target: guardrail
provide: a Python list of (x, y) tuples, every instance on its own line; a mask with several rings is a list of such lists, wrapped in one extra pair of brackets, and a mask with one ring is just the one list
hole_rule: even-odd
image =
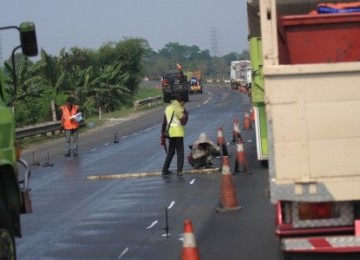
[(45, 133), (56, 131), (61, 129), (61, 122), (59, 121), (55, 121), (53, 122), (48, 122), (46, 123), (33, 126), (29, 126), (24, 128), (18, 129), (16, 129), (16, 139), (20, 139), (23, 138), (37, 135), (42, 134), (47, 134)]
[(141, 108), (145, 106), (150, 107), (151, 107), (155, 104), (158, 104), (162, 102), (163, 100), (162, 96), (160, 94), (159, 96), (146, 98), (147, 99), (138, 100), (134, 102), (133, 107), (136, 110)]
[[(61, 130), (61, 122), (59, 121), (52, 121), (54, 122), (49, 122), (41, 124), (26, 127), (22, 128), (16, 129), (16, 139), (20, 139), (32, 136), (40, 135), (41, 134), (45, 134)], [(158, 104), (162, 102), (162, 96), (157, 96), (155, 97), (150, 97), (142, 100), (138, 100), (134, 102), (134, 109), (136, 110), (141, 108), (145, 106), (150, 107), (154, 105), (154, 104)], [(84, 125), (84, 122), (83, 124), (80, 125)]]

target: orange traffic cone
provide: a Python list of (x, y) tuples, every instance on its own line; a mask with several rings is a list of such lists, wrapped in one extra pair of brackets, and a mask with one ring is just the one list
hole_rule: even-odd
[(220, 148), (221, 146), (222, 155), (225, 156), (229, 156), (228, 149), (227, 151), (227, 146), (225, 141), (225, 137), (224, 139), (222, 128), (218, 128), (217, 144)]
[(236, 117), (233, 122), (233, 143), (235, 143), (239, 140), (243, 141), (242, 140), (242, 138), (240, 132), (239, 125), (239, 121)]
[(243, 129), (248, 130), (252, 128), (251, 121), (251, 119), (249, 113), (245, 112), (243, 125)]
[(185, 220), (184, 223), (184, 236), (183, 243), (182, 256), (182, 260), (198, 260), (200, 259), (198, 250), (196, 246), (196, 243), (195, 238), (193, 233), (193, 229), (191, 220)]
[(255, 119), (255, 112), (253, 108), (251, 109), (250, 110), (250, 115), (251, 121), (253, 121), (254, 123)]
[(236, 197), (236, 194), (234, 184), (230, 170), (229, 161), (229, 157), (227, 156), (223, 156), (222, 159), (222, 172), (221, 185), (220, 204), (218, 208), (216, 210), (219, 212), (237, 211), (242, 209)]
[(234, 173), (239, 173), (250, 174), (252, 173), (248, 171), (248, 162), (245, 155), (244, 150), (244, 146), (242, 142), (240, 141), (239, 140), (236, 144), (237, 150), (235, 161)]

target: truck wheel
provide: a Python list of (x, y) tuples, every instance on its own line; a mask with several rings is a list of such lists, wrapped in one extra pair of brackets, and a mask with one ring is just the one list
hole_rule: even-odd
[(189, 101), (189, 95), (190, 94), (186, 93), (184, 98), (186, 103), (187, 102)]
[(16, 249), (14, 236), (12, 235), (10, 222), (9, 219), (8, 214), (4, 206), (2, 201), (0, 201), (0, 258), (2, 259), (6, 259), (15, 260), (16, 258)]
[(170, 95), (165, 95), (164, 93), (163, 100), (165, 103), (170, 103)]

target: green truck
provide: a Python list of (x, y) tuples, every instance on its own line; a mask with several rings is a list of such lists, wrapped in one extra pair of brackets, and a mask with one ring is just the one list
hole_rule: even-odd
[[(4, 76), (0, 70), (0, 253), (1, 259), (16, 259), (16, 254), (15, 237), (21, 237), (21, 230), (20, 215), (24, 213), (31, 213), (30, 190), (27, 186), (27, 175), (23, 180), (19, 180), (18, 163), (27, 164), (19, 158), (20, 153), (17, 148), (16, 144), (15, 127), (15, 120), (13, 110), (5, 96), (5, 85)], [(14, 54), (15, 50), (21, 48), (24, 55), (29, 56), (36, 56), (38, 52), (35, 29), (34, 23), (28, 22), (24, 22), (19, 27), (13, 26), (0, 27), (0, 30), (17, 29), (20, 33), (20, 39), (21, 45), (16, 47), (13, 52), (12, 58), (13, 62), (13, 73), (15, 96), (16, 99), (16, 75), (14, 69)]]
[[(258, 108), (260, 119), (262, 107), (266, 119), (268, 151), (269, 196), (275, 210), (275, 233), (278, 239), (283, 258), (292, 259), (304, 254), (320, 254), (325, 260), (326, 254), (337, 255), (335, 259), (344, 259), (348, 256), (339, 254), (353, 254), (358, 257), (360, 252), (360, 177), (359, 158), (360, 136), (359, 132), (360, 122), (360, 75), (360, 11), (359, 2), (331, 0), (324, 2), (320, 0), (247, 0), (250, 32), (251, 58), (253, 63), (259, 61), (259, 69), (253, 64), (255, 74), (260, 74), (262, 90), (252, 96), (254, 102)], [(261, 42), (261, 53), (256, 59), (256, 45)]]
[(251, 64), (251, 74), (252, 80), (251, 87), (252, 89), (251, 94), (251, 98), (253, 106), (255, 118), (256, 148), (257, 146), (257, 158), (262, 165), (267, 165), (268, 159), (268, 138), (267, 123), (265, 107), (265, 91), (263, 71), (262, 52), (262, 42), (261, 37), (260, 22), (258, 14), (257, 16), (258, 9), (254, 8), (252, 5), (248, 5), (248, 9), (249, 39), (249, 48)]

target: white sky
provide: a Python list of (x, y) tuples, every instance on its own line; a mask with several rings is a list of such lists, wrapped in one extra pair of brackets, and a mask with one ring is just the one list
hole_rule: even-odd
[[(247, 25), (246, 0), (4, 0), (1, 5), (1, 12), (0, 27), (13, 25), (18, 26), (24, 21), (31, 21), (35, 23), (39, 49), (43, 48), (48, 54), (57, 55), (64, 46), (67, 51), (72, 47), (89, 48), (96, 48), (109, 41), (118, 41), (126, 37), (140, 37), (147, 40), (151, 48), (157, 51), (163, 48), (168, 42), (177, 42), (182, 45), (197, 45), (202, 50), (208, 49), (212, 55), (222, 56), (233, 51), (240, 53), (247, 48)], [(16, 30), (0, 31), (0, 57), (2, 61), (10, 56), (13, 48), (19, 45), (19, 36)]]

